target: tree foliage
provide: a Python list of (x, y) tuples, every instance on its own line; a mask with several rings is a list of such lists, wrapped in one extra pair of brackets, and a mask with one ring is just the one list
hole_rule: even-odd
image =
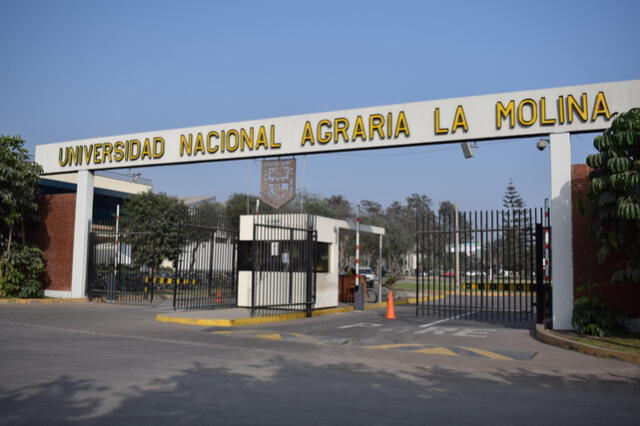
[(503, 197), (503, 207), (512, 210), (516, 210), (524, 208), (525, 204), (521, 196), (515, 186), (512, 179), (509, 179), (508, 185), (505, 190), (505, 193)]
[(613, 283), (627, 279), (640, 283), (640, 108), (634, 108), (614, 118), (610, 128), (594, 139), (594, 146), (599, 153), (587, 156), (586, 163), (594, 170), (589, 174), (590, 190), (585, 211), (593, 218), (592, 228), (598, 244), (598, 260), (603, 263), (613, 252), (620, 259), (617, 270), (612, 275)]
[(182, 225), (188, 217), (188, 207), (178, 199), (162, 193), (145, 192), (133, 196), (125, 202), (122, 212), (122, 226), (127, 232), (126, 242), (133, 246), (132, 259), (136, 266), (149, 268), (153, 271), (157, 269), (165, 259), (172, 261), (177, 260), (189, 236), (184, 232)]
[(41, 252), (38, 248), (27, 246), (26, 241), (25, 225), (38, 219), (36, 198), (38, 193), (39, 181), (39, 175), (42, 170), (38, 164), (29, 160), (28, 152), (24, 147), (25, 141), (19, 137), (0, 136), (0, 291), (0, 295), (11, 297), (37, 297), (42, 295), (40, 275), (44, 269)]
[[(509, 271), (517, 274), (522, 274), (533, 268), (529, 264), (530, 255), (532, 248), (532, 233), (526, 230), (531, 231), (525, 210), (526, 204), (516, 187), (512, 179), (509, 179), (502, 201), (506, 211), (501, 218), (505, 226), (501, 240), (494, 248), (505, 254), (501, 260), (501, 266), (505, 271)], [(501, 257), (494, 254), (492, 249), (492, 255), (495, 259)]]

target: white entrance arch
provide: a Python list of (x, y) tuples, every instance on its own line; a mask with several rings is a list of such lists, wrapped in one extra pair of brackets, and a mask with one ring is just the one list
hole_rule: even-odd
[(614, 114), (640, 105), (640, 80), (624, 81), (391, 105), (177, 129), (146, 132), (40, 145), (36, 147), (36, 161), (42, 165), (45, 174), (79, 172), (73, 255), (72, 290), (69, 296), (82, 298), (85, 294), (88, 238), (93, 196), (93, 174), (95, 170), (280, 156), (303, 155), (351, 150), (391, 148), (405, 146), (537, 136), (549, 136), (551, 148), (551, 224), (553, 228), (553, 324), (556, 329), (572, 329), (573, 283), (571, 228), (571, 160), (570, 133), (601, 131), (608, 128)]

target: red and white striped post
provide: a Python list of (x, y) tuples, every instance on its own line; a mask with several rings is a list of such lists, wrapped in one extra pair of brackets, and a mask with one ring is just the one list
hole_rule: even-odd
[(360, 219), (359, 214), (356, 218), (356, 243), (355, 250), (356, 248), (355, 261), (355, 278), (354, 301), (354, 309), (359, 310), (364, 310), (364, 304), (365, 300), (364, 296), (366, 289), (360, 286), (359, 266), (360, 260), (360, 242), (359, 227), (361, 219)]

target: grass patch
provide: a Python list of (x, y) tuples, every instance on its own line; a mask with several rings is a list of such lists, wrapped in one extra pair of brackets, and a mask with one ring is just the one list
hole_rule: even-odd
[(580, 336), (575, 333), (563, 332), (561, 334), (570, 339), (582, 343), (604, 348), (633, 353), (640, 355), (640, 335), (633, 334), (623, 337), (607, 337), (585, 336)]
[(394, 288), (400, 290), (411, 290), (415, 291), (416, 287), (416, 285), (415, 281), (411, 282), (412, 281), (399, 281), (394, 284)]

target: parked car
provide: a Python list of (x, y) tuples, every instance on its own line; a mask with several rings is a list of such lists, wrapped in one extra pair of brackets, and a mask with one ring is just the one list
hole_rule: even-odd
[(483, 271), (468, 271), (464, 273), (466, 277), (471, 277), (475, 278), (480, 277), (486, 277), (487, 275), (487, 273)]
[(454, 271), (445, 271), (442, 275), (443, 277), (450, 278), (455, 278), (456, 275)]
[(363, 266), (359, 267), (359, 275), (364, 277), (367, 282), (367, 283), (370, 287), (375, 281), (376, 277), (376, 273), (369, 267), (361, 267)]

